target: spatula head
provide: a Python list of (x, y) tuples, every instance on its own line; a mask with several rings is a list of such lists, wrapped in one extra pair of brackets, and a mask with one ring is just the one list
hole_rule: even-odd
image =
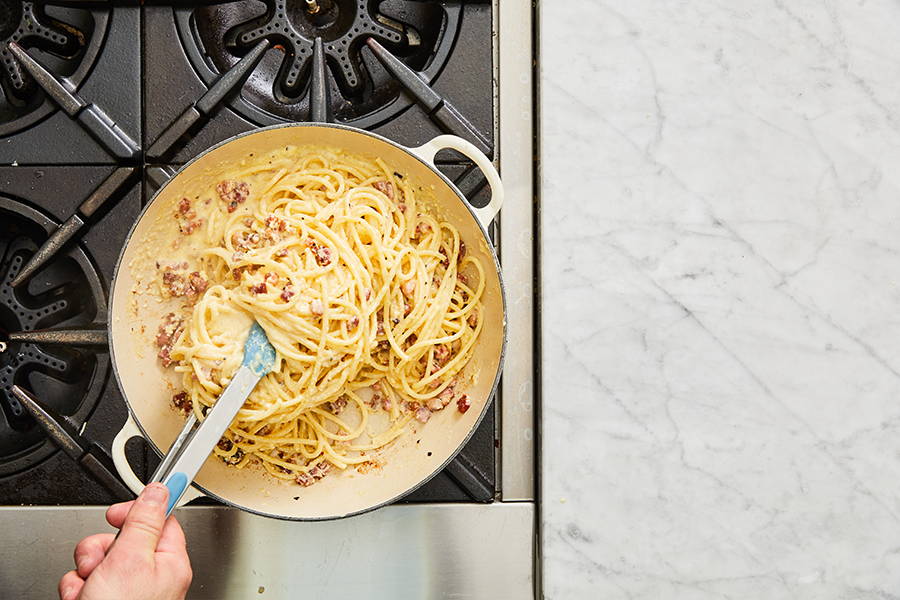
[(244, 347), (244, 354), (242, 364), (261, 377), (271, 371), (274, 367), (276, 355), (275, 350), (269, 341), (263, 329), (258, 323), (254, 322), (251, 328)]

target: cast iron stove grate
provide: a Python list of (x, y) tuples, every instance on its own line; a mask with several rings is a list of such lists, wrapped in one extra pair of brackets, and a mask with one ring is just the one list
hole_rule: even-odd
[(218, 73), (225, 72), (262, 39), (268, 39), (278, 51), (269, 53), (242, 92), (243, 101), (231, 103), (238, 112), (261, 126), (278, 122), (312, 120), (311, 84), (314, 71), (314, 48), (318, 39), (323, 48), (322, 59), (326, 65), (330, 113), (335, 121), (368, 129), (388, 120), (414, 103), (403, 92), (403, 86), (364, 49), (366, 39), (371, 38), (383, 44), (408, 67), (418, 72), (427, 81), (435, 80), (450, 54), (459, 25), (461, 5), (457, 3), (426, 1), (318, 0), (314, 2), (278, 0), (227, 3), (205, 6), (179, 14), (178, 25), (182, 40), (191, 62), (208, 84), (215, 75), (209, 68), (210, 62)]
[(8, 475), (32, 467), (56, 450), (10, 391), (11, 385), (18, 384), (33, 390), (47, 404), (77, 422), (83, 422), (97, 403), (109, 366), (106, 356), (74, 346), (48, 348), (31, 343), (21, 343), (9, 339), (9, 333), (52, 327), (59, 328), (89, 326), (105, 313), (106, 302), (99, 277), (85, 254), (77, 248), (59, 256), (27, 284), (13, 289), (10, 282), (47, 236), (54, 223), (39, 212), (15, 200), (0, 196), (0, 322), (3, 350), (0, 354), (0, 475)]
[(74, 85), (78, 85), (90, 70), (102, 45), (108, 18), (105, 12), (69, 6), (55, 6), (45, 3), (0, 0), (0, 87), (3, 93), (0, 97), (0, 135), (8, 135), (28, 127), (51, 112), (54, 108), (31, 77), (27, 74), (8, 48), (9, 42), (15, 42), (37, 54), (54, 72), (67, 77)]

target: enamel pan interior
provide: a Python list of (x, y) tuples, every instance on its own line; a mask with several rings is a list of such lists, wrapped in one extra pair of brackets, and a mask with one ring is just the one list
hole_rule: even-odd
[(337, 147), (362, 156), (380, 157), (391, 167), (434, 194), (436, 212), (458, 228), (469, 252), (476, 254), (486, 269), (486, 291), (483, 299), (485, 324), (469, 366), (475, 378), (465, 391), (473, 404), (466, 414), (460, 414), (453, 403), (434, 414), (425, 426), (414, 421), (409, 432), (378, 455), (382, 466), (363, 474), (352, 468), (332, 474), (309, 487), (277, 481), (256, 469), (235, 469), (211, 457), (198, 474), (195, 485), (209, 495), (250, 512), (286, 519), (313, 520), (342, 517), (374, 509), (407, 494), (436, 474), (462, 447), (484, 415), (499, 378), (505, 343), (506, 327), (503, 290), (497, 258), (481, 224), (458, 191), (438, 171), (406, 149), (377, 135), (342, 126), (297, 124), (264, 129), (241, 135), (210, 149), (187, 165), (154, 196), (134, 227), (119, 259), (110, 302), (110, 340), (116, 374), (134, 420), (157, 451), (169, 449), (184, 421), (170, 404), (176, 379), (156, 358), (154, 335), (164, 312), (162, 304), (138, 298), (134, 291), (139, 282), (154, 281), (154, 264), (147, 256), (165, 260), (165, 248), (149, 248), (147, 232), (158, 219), (171, 219), (185, 182), (206, 178), (214, 186), (225, 168), (252, 153), (263, 154), (284, 146), (312, 144)]

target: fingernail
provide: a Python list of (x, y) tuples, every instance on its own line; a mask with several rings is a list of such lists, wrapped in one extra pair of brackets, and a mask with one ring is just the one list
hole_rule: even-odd
[(63, 591), (61, 596), (62, 600), (71, 600), (74, 589), (73, 587), (66, 587)]
[(140, 496), (140, 501), (149, 505), (163, 505), (167, 500), (168, 494), (168, 490), (162, 483), (153, 483), (147, 486), (146, 486)]

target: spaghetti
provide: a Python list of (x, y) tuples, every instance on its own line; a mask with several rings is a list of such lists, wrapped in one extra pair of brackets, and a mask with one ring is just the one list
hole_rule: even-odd
[(423, 423), (452, 402), (460, 413), (469, 409), (469, 399), (456, 391), (483, 324), (480, 316), (485, 277), (481, 263), (468, 253), (458, 231), (426, 209), (412, 183), (377, 159), (372, 160), (324, 148), (286, 148), (284, 152), (247, 160), (211, 189), (180, 201), (175, 213), (180, 261), (158, 263), (161, 295), (183, 300), (182, 313), (167, 314), (156, 337), (161, 361), (181, 373), (183, 391), (173, 397), (176, 405), (202, 419), (240, 365), (244, 338), (253, 320), (260, 323), (277, 352), (276, 367), (255, 388), (214, 452), (223, 460), (240, 468), (257, 463), (276, 477), (309, 486), (333, 469), (371, 466), (373, 453), (401, 435), (413, 418)]

